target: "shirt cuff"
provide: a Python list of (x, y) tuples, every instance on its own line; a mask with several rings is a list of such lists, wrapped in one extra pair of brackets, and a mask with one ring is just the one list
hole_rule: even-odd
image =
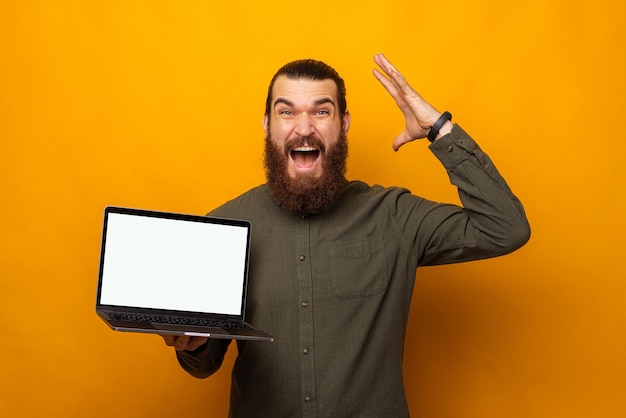
[(477, 147), (476, 143), (458, 124), (454, 124), (451, 132), (430, 144), (429, 148), (441, 162), (447, 170), (454, 168), (474, 154)]

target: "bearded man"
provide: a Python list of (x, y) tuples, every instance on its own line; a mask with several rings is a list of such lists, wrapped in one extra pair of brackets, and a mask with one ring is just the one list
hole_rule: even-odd
[[(508, 254), (525, 244), (531, 232), (522, 206), (485, 153), (458, 125), (452, 125), (450, 112), (440, 113), (424, 100), (382, 54), (373, 57), (380, 69), (373, 73), (403, 112), (407, 126), (392, 144), (395, 150), (416, 139), (429, 138), (430, 149), (446, 168), (452, 184), (458, 187), (463, 206), (437, 203), (415, 195), (400, 187), (384, 188), (346, 179), (347, 135), (352, 117), (347, 109), (345, 83), (333, 68), (316, 60), (302, 60), (289, 63), (278, 71), (269, 85), (264, 121), (266, 136), (265, 161), (267, 183), (254, 188), (211, 212), (210, 215), (250, 220), (252, 227), (249, 284), (246, 318), (275, 337), (273, 343), (237, 341), (238, 355), (232, 374), (230, 417), (352, 417), (405, 418), (409, 416), (402, 375), (403, 346), (416, 270), (419, 266), (461, 262)], [(175, 347), (178, 360), (185, 370), (195, 377), (204, 378), (218, 370), (231, 341), (193, 337), (164, 336), (166, 344)]]

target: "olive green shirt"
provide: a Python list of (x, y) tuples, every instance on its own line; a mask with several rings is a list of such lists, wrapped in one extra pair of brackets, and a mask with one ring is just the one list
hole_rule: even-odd
[[(436, 203), (411, 194), (407, 189), (371, 186), (352, 180), (343, 195), (329, 211), (315, 216), (299, 217), (278, 205), (266, 185), (258, 186), (215, 210), (210, 215), (251, 220), (252, 232), (247, 321), (276, 337), (274, 342), (238, 342), (238, 355), (232, 375), (230, 417), (272, 417), (385, 418), (408, 417), (408, 410), (403, 384), (402, 363), (405, 332), (417, 266), (459, 262), (503, 255), (521, 247), (529, 239), (529, 227), (522, 207), (488, 157), (462, 129), (455, 124), (452, 132), (429, 146), (446, 168), (452, 183), (458, 187), (463, 206)], [(195, 377), (207, 377), (219, 368), (230, 340), (210, 340), (208, 344), (193, 352), (177, 352), (182, 367)]]

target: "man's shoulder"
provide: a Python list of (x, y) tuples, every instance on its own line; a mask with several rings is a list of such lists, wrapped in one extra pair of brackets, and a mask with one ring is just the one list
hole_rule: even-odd
[(364, 216), (371, 216), (375, 213), (379, 214), (385, 212), (391, 213), (396, 211), (398, 206), (413, 205), (420, 198), (411, 194), (409, 190), (405, 188), (394, 186), (385, 186), (378, 184), (371, 185), (365, 182), (357, 180), (349, 181), (346, 191), (343, 195), (334, 209), (341, 214), (342, 218), (347, 212), (352, 216), (357, 216), (360, 214)]
[(209, 212), (209, 215), (213, 216), (228, 217), (248, 217), (250, 212), (255, 210), (264, 205), (271, 203), (271, 196), (265, 184), (263, 184), (252, 188), (236, 197), (226, 202)]
[(346, 191), (348, 195), (352, 195), (351, 198), (360, 195), (364, 197), (364, 198), (383, 197), (395, 194), (411, 193), (408, 189), (396, 186), (385, 186), (377, 184), (371, 185), (361, 180), (351, 180)]

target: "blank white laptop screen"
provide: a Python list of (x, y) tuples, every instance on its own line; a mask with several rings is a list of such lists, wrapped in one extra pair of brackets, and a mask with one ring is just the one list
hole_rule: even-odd
[(115, 213), (109, 213), (106, 235), (100, 303), (108, 305), (236, 315), (240, 315), (242, 309), (246, 262), (248, 229), (240, 226), (205, 223), (163, 218), (137, 216)]

